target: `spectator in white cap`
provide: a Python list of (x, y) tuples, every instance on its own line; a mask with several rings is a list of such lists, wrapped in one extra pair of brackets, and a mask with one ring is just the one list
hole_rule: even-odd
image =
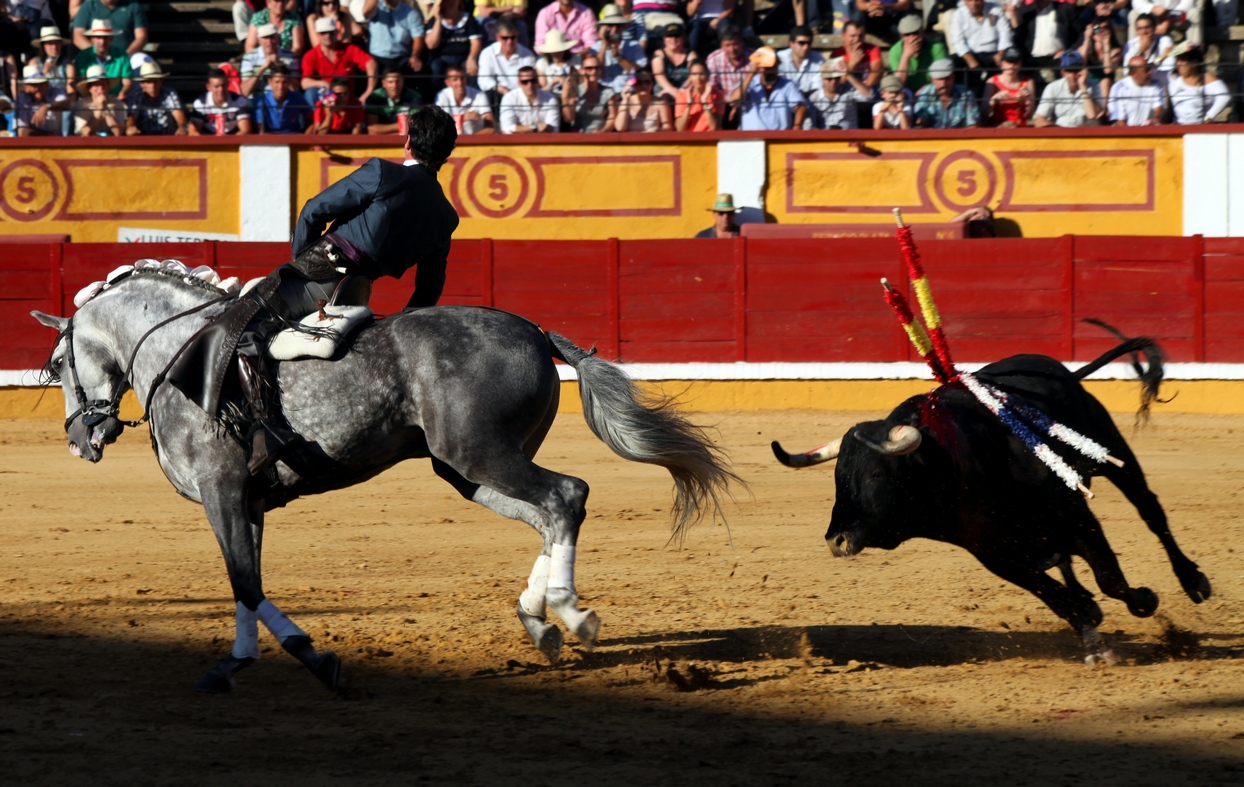
[(134, 76), (138, 86), (130, 95), (127, 102), (126, 135), (131, 136), (188, 135), (188, 118), (177, 93), (163, 84), (168, 76), (156, 62), (142, 64)]
[(62, 112), (70, 108), (71, 100), (63, 89), (52, 87), (37, 61), (25, 65), (20, 83), (21, 91), (17, 97), (14, 121), (17, 136), (63, 136)]
[(304, 28), (301, 18), (297, 12), (286, 8), (284, 0), (266, 0), (266, 7), (254, 13), (250, 18), (247, 35), (244, 45), (244, 52), (249, 52), (259, 47), (258, 32), (259, 27), (266, 24), (272, 24), (278, 32), (281, 48), (298, 55), (307, 50)]
[(64, 91), (73, 99), (73, 84), (78, 74), (72, 58), (68, 53), (67, 40), (59, 34), (59, 29), (54, 25), (42, 27), (39, 36), (32, 43), (38, 48), (38, 52), (30, 62), (37, 63), (44, 75), (48, 77), (50, 86)]
[(268, 71), (278, 63), (284, 64), (295, 79), (300, 77), (301, 63), (299, 58), (291, 52), (280, 48), (278, 31), (274, 25), (267, 23), (256, 28), (259, 46), (243, 56), (239, 71), (241, 79), (241, 95), (252, 96), (258, 91), (266, 90)]
[(78, 136), (120, 136), (125, 133), (126, 119), (125, 107), (110, 95), (113, 80), (107, 76), (103, 67), (96, 65), (91, 65), (77, 85), (78, 99), (74, 106), (74, 134)]
[(340, 42), (351, 43), (354, 39), (363, 35), (363, 28), (344, 7), (344, 0), (315, 0), (312, 11), (307, 16), (306, 25), (307, 47), (312, 48), (319, 46), (319, 35), (316, 31), (316, 27), (321, 19), (328, 18), (334, 20)]
[(819, 69), (821, 84), (809, 98), (809, 121), (803, 128), (826, 129), (857, 129), (859, 125), (857, 104), (869, 101), (872, 91), (850, 70), (845, 57), (837, 57), (823, 63)]
[(974, 128), (980, 125), (979, 106), (975, 97), (962, 85), (956, 84), (953, 61), (944, 57), (931, 64), (927, 72), (931, 82), (917, 92), (913, 116), (916, 126), (938, 129), (963, 128)]
[(75, 60), (77, 74), (86, 74), (90, 66), (99, 66), (113, 83), (112, 95), (128, 95), (132, 84), (132, 68), (129, 56), (123, 48), (114, 44), (115, 32), (110, 21), (106, 19), (95, 19), (85, 33), (90, 40), (90, 47), (79, 52)]
[(99, 20), (108, 21), (116, 37), (115, 44), (128, 55), (142, 51), (148, 42), (147, 20), (144, 6), (137, 0), (84, 0), (78, 8), (73, 21), (73, 37), (75, 46), (80, 50), (90, 49), (91, 30)]

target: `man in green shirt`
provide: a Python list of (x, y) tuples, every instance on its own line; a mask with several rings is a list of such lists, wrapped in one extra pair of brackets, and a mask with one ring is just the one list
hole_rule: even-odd
[(399, 133), (398, 116), (423, 105), (421, 97), (415, 90), (405, 87), (404, 78), (399, 70), (388, 70), (383, 75), (381, 85), (366, 100), (364, 106), (369, 134), (390, 134)]
[(930, 65), (937, 60), (949, 57), (945, 44), (940, 41), (931, 41), (924, 35), (922, 18), (917, 14), (912, 14), (902, 18), (897, 26), (902, 40), (890, 48), (889, 53), (890, 70), (913, 94), (930, 82), (928, 71)]
[(115, 34), (111, 23), (105, 19), (95, 19), (85, 34), (91, 43), (91, 48), (80, 51), (75, 58), (75, 65), (78, 74), (84, 74), (91, 65), (98, 65), (104, 68), (106, 76), (115, 82), (110, 94), (128, 96), (132, 85), (132, 70), (129, 56), (121, 47), (113, 45)]
[(84, 0), (73, 20), (73, 35), (74, 45), (80, 50), (90, 49), (90, 44), (85, 33), (96, 20), (106, 20), (110, 22), (116, 35), (115, 43), (129, 55), (142, 51), (148, 40), (147, 20), (143, 6), (136, 0)]

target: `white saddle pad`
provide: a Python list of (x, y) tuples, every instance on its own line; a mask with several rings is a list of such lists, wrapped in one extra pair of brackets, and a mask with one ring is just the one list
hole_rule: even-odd
[(301, 326), (320, 329), (319, 334), (326, 332), (328, 335), (309, 334), (290, 328), (283, 330), (273, 339), (268, 348), (268, 355), (276, 360), (285, 361), (307, 358), (329, 359), (335, 352), (341, 340), (349, 335), (365, 320), (374, 313), (368, 306), (351, 305), (347, 306), (325, 306), (326, 319), (321, 320), (317, 311), (299, 321)]

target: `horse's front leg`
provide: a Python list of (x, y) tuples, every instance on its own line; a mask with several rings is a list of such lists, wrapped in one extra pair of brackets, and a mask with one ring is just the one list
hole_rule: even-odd
[(232, 652), (204, 676), (196, 686), (199, 691), (221, 693), (231, 690), (235, 683), (234, 675), (259, 658), (257, 621), (262, 621), (284, 649), (300, 661), (330, 689), (336, 689), (339, 680), (340, 664), (338, 657), (330, 651), (320, 654), (315, 651), (310, 637), (264, 595), (260, 563), (264, 509), (263, 500), (251, 501), (247, 504), (234, 503), (217, 494), (204, 494), (204, 506), (221, 547), (237, 606), (236, 617), (237, 634)]

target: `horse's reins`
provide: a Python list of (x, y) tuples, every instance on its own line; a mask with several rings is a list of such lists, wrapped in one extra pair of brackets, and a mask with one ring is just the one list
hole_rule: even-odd
[(70, 425), (80, 415), (84, 426), (92, 427), (109, 418), (115, 419), (124, 426), (137, 427), (150, 421), (150, 407), (155, 393), (165, 378), (172, 365), (180, 355), (180, 350), (153, 380), (144, 404), (144, 412), (141, 418), (136, 420), (124, 420), (119, 418), (120, 402), (127, 388), (134, 387), (130, 377), (137, 354), (144, 342), (157, 330), (175, 321), (203, 310), (209, 307), (237, 297), (231, 294), (204, 303), (188, 310), (174, 315), (154, 325), (143, 334), (133, 348), (122, 376), (122, 382), (111, 397), (88, 402), (76, 371), (72, 339), (73, 329), (73, 318), (69, 318), (68, 323), (61, 335), (66, 341), (66, 361), (74, 379), (74, 392), (79, 409), (66, 418), (64, 427), (67, 432)]

